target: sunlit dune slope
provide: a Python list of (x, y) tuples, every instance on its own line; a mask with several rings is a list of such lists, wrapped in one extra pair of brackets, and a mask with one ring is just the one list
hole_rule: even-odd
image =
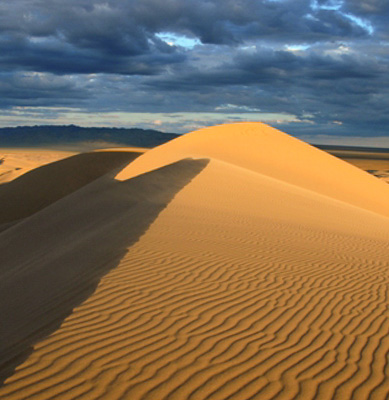
[(119, 168), (127, 164), (144, 152), (130, 149), (130, 151), (103, 151), (79, 154), (65, 159), (36, 168), (28, 172), (16, 179), (6, 184), (0, 185), (0, 224), (8, 223), (29, 216), (61, 198), (75, 191), (90, 182), (114, 169)]
[(365, 172), (310, 145), (267, 125), (260, 123), (236, 123), (207, 128), (185, 135), (152, 150), (131, 164), (118, 175), (118, 179), (126, 179), (144, 172), (178, 160), (187, 157), (205, 157), (218, 159), (316, 192), (364, 208), (389, 216), (389, 187)]

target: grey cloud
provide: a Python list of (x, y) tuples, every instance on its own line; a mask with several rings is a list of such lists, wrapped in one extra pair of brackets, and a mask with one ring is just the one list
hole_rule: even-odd
[(8, 108), (16, 106), (54, 106), (73, 106), (81, 101), (85, 100), (89, 97), (88, 88), (78, 82), (74, 79), (48, 74), (28, 73), (0, 73), (0, 108)]
[(165, 30), (196, 36), (204, 43), (215, 44), (233, 44), (240, 43), (250, 38), (254, 39), (263, 38), (274, 40), (285, 40), (285, 34), (289, 35), (289, 40), (303, 40), (307, 41), (322, 40), (329, 38), (366, 35), (366, 31), (359, 26), (335, 11), (312, 10), (311, 1), (303, 0), (274, 2), (267, 0), (258, 1), (242, 0), (219, 0), (207, 1), (189, 0), (185, 1), (171, 0), (163, 3), (157, 0), (146, 0), (138, 2), (134, 12), (138, 20), (151, 31), (155, 32)]
[[(302, 41), (317, 41), (330, 39), (366, 36), (366, 30), (337, 11), (331, 10), (313, 10), (308, 0), (300, 0), (283, 2), (240, 0), (215, 0), (211, 1), (199, 0), (170, 0), (162, 2), (158, 0), (132, 0), (122, 1), (112, 0), (91, 2), (71, 0), (64, 2), (56, 0), (50, 1), (16, 0), (9, 4), (0, 6), (0, 37), (3, 42), (15, 45), (19, 52), (13, 52), (13, 63), (28, 68), (31, 61), (31, 56), (24, 59), (23, 54), (33, 53), (42, 58), (40, 68), (51, 72), (64, 73), (54, 60), (58, 57), (71, 60), (74, 72), (81, 73), (87, 68), (91, 72), (100, 71), (126, 73), (130, 74), (155, 73), (134, 67), (123, 68), (123, 64), (127, 65), (141, 56), (152, 62), (154, 56), (165, 56), (161, 59), (161, 66), (184, 61), (184, 54), (177, 55), (178, 49), (162, 43), (154, 35), (163, 31), (197, 37), (204, 43), (230, 45), (238, 44), (250, 39), (285, 40), (286, 34), (289, 40)], [(108, 65), (106, 58), (110, 58), (119, 64), (119, 71)], [(48, 61), (45, 67), (44, 60)]]
[(61, 74), (66, 73), (85, 73), (100, 72), (147, 75), (158, 73), (166, 65), (185, 61), (185, 54), (180, 54), (175, 47), (169, 46), (149, 32), (131, 17), (131, 10), (114, 4), (112, 9), (105, 1), (96, 3), (71, 1), (66, 3), (54, 2), (15, 0), (8, 9), (3, 5), (0, 11), (0, 65), (2, 69), (38, 70)]
[(344, 10), (352, 15), (357, 17), (361, 19), (363, 23), (370, 24), (374, 31), (376, 40), (388, 40), (389, 36), (388, 32), (389, 8), (389, 2), (386, 0), (345, 0), (344, 6)]
[[(142, 54), (131, 57), (126, 57), (120, 54), (107, 54), (92, 48), (82, 49), (65, 42), (60, 41), (56, 38), (51, 38), (32, 41), (27, 38), (0, 39), (0, 66), (3, 70), (21, 70), (47, 72), (60, 74), (79, 73), (112, 73), (132, 75), (152, 75), (161, 71), (166, 65), (183, 62), (186, 55), (175, 52), (162, 51), (165, 46), (159, 42), (153, 43), (153, 48)], [(112, 53), (116, 53), (117, 49), (111, 49)]]
[(389, 67), (386, 62), (362, 55), (357, 51), (343, 54), (338, 52), (336, 47), (320, 46), (300, 53), (262, 49), (250, 54), (237, 54), (230, 63), (225, 63), (209, 71), (193, 70), (189, 73), (177, 74), (173, 77), (155, 78), (148, 80), (145, 84), (155, 91), (170, 93), (172, 97), (187, 94), (196, 98), (196, 104), (217, 107), (221, 102), (258, 108), (266, 112), (287, 112), (304, 119), (304, 115), (308, 113), (313, 115), (312, 121), (318, 123), (339, 119), (350, 126), (358, 120), (361, 126), (379, 126), (382, 131), (389, 122), (385, 108), (389, 107)]
[(346, 8), (355, 13), (365, 16), (378, 15), (383, 16), (389, 12), (389, 4), (387, 0), (346, 0)]
[[(284, 112), (310, 119), (315, 125), (309, 124), (304, 128), (349, 130), (375, 128), (385, 130), (389, 123), (386, 111), (389, 105), (389, 54), (387, 21), (389, 9), (388, 0), (286, 0), (282, 1), (260, 0), (117, 0), (16, 0), (0, 4), (0, 108), (22, 105), (37, 106), (77, 106), (89, 111), (114, 110), (142, 112), (216, 111), (223, 103), (270, 112)], [(157, 33), (169, 33), (199, 39), (203, 44), (190, 49), (168, 44)], [(310, 45), (300, 51), (292, 51), (284, 45)], [(343, 120), (343, 126), (331, 126), (331, 120)]]

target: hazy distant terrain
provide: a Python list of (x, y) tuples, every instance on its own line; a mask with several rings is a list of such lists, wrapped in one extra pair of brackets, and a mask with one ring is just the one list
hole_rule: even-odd
[(361, 169), (386, 182), (389, 183), (389, 149), (381, 148), (363, 147), (335, 146), (324, 145), (322, 146), (315, 146)]
[(51, 146), (89, 144), (92, 147), (97, 146), (101, 143), (103, 148), (112, 145), (119, 145), (143, 147), (154, 147), (164, 143), (177, 137), (177, 134), (165, 133), (154, 130), (146, 130), (138, 128), (98, 128), (92, 127), (88, 128), (71, 125), (64, 126), (52, 125), (47, 125), (43, 126), (25, 126), (6, 128), (0, 128), (0, 147), (12, 147)]

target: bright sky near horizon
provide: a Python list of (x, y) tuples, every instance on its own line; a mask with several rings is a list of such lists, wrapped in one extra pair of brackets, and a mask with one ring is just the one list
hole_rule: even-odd
[(15, 0), (0, 3), (0, 126), (47, 124), (77, 124), (83, 126), (118, 126), (151, 128), (169, 132), (187, 132), (205, 126), (234, 121), (262, 121), (294, 135), (316, 142), (389, 146), (389, 29), (389, 0), (381, 0), (92, 0)]

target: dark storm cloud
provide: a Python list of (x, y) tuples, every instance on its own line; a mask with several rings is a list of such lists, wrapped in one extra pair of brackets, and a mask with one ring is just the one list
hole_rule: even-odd
[(111, 8), (106, 2), (81, 2), (71, 1), (64, 3), (53, 1), (19, 1), (2, 6), (0, 13), (0, 65), (2, 69), (17, 70), (44, 71), (62, 74), (69, 73), (95, 73), (100, 72), (147, 75), (159, 73), (164, 65), (185, 61), (185, 55), (177, 53), (176, 48), (168, 45), (153, 35), (131, 18), (130, 9), (122, 9), (113, 3)]
[(52, 106), (54, 105), (71, 106), (89, 97), (88, 88), (80, 85), (77, 80), (53, 75), (44, 75), (37, 73), (0, 73), (0, 108), (8, 108), (14, 106)]
[(146, 83), (151, 89), (159, 93), (163, 91), (175, 98), (188, 94), (197, 99), (196, 104), (215, 107), (220, 106), (221, 102), (257, 108), (264, 112), (284, 112), (296, 115), (303, 120), (308, 113), (313, 122), (320, 123), (330, 120), (340, 120), (346, 125), (350, 126), (357, 121), (361, 125), (379, 126), (382, 132), (386, 131), (389, 120), (385, 111), (389, 106), (389, 65), (386, 60), (372, 58), (360, 49), (353, 50), (343, 45), (336, 47), (322, 45), (305, 51), (292, 52), (261, 48), (254, 52), (237, 54), (231, 61), (209, 71), (193, 70), (169, 77), (149, 79)]
[(239, 52), (232, 60), (208, 71), (203, 71), (199, 69), (192, 69), (188, 72), (177, 73), (175, 76), (150, 79), (146, 84), (157, 89), (180, 91), (197, 90), (202, 86), (206, 87), (250, 85), (262, 87), (269, 84), (273, 89), (279, 86), (285, 89), (286, 84), (303, 87), (322, 82), (342, 81), (365, 80), (364, 87), (368, 84), (375, 81), (380, 84), (380, 79), (385, 79), (388, 72), (388, 67), (386, 63), (380, 64), (366, 57), (361, 57), (357, 54), (342, 53), (342, 45), (337, 49), (327, 49), (322, 47), (301, 52), (261, 48), (249, 53)]
[(357, 36), (366, 34), (365, 30), (340, 14), (329, 10), (313, 10), (310, 1), (303, 0), (287, 1), (216, 0), (210, 1), (186, 0), (188, 1), (172, 0), (162, 2), (158, 0), (146, 0), (139, 2), (135, 2), (133, 12), (146, 28), (154, 32), (166, 30), (196, 36), (204, 43), (215, 44), (234, 44), (243, 42), (250, 38), (264, 38), (276, 40), (284, 40), (286, 33), (291, 40), (319, 40), (331, 37)]
[(36, 70), (57, 73), (84, 73), (101, 72), (150, 75), (160, 72), (163, 66), (185, 61), (184, 52), (166, 44), (154, 35), (160, 32), (173, 32), (199, 38), (203, 43), (216, 44), (237, 44), (249, 39), (266, 38), (277, 41), (285, 40), (285, 34), (289, 40), (304, 41), (314, 41), (327, 39), (366, 36), (366, 30), (339, 12), (325, 9), (312, 9), (311, 3), (305, 0), (288, 1), (214, 0), (168, 0), (163, 2), (159, 0), (95, 1), (52, 1), (16, 0), (11, 3), (0, 6), (0, 64), (3, 68)]
[(389, 38), (388, 28), (389, 12), (389, 2), (386, 0), (348, 0), (345, 4), (345, 10), (351, 14), (359, 18), (364, 22), (371, 25), (371, 27), (374, 31), (374, 36), (376, 41), (381, 40), (387, 41)]
[(359, 15), (368, 17), (369, 16), (376, 15), (384, 17), (388, 15), (389, 11), (389, 4), (387, 0), (346, 0), (346, 8), (350, 10), (350, 11)]
[[(258, 109), (271, 113), (288, 113), (310, 122), (312, 127), (327, 126), (329, 121), (342, 121), (335, 128), (350, 130), (373, 125), (384, 131), (389, 124), (386, 111), (389, 105), (389, 54), (387, 22), (389, 15), (388, 0), (96, 0), (15, 0), (0, 3), (0, 107), (27, 106), (74, 106), (89, 111), (173, 112), (188, 111), (228, 113), (229, 107), (244, 110)], [(183, 36), (200, 45), (185, 47), (180, 40)], [(171, 34), (174, 40), (164, 39), (163, 34)]]
[(130, 75), (151, 75), (156, 74), (161, 71), (161, 67), (166, 64), (171, 64), (183, 61), (184, 56), (179, 54), (164, 53), (156, 50), (155, 53), (151, 51), (132, 57), (126, 57), (121, 55), (107, 54), (103, 52), (97, 51), (93, 48), (78, 48), (54, 38), (42, 39), (36, 41), (32, 41), (24, 38), (15, 40), (7, 38), (0, 41), (0, 63), (2, 70), (21, 70), (45, 72), (50, 72), (60, 74), (67, 74), (112, 73)]

